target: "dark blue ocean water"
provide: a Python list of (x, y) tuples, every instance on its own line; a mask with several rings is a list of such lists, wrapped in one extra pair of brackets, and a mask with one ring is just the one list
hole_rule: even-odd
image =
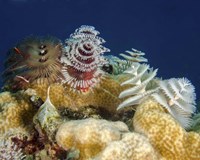
[(97, 30), (102, 34), (99, 35), (107, 41), (105, 46), (111, 49), (111, 54), (117, 54), (133, 48), (144, 51), (151, 67), (158, 68), (158, 77), (162, 77), (166, 79), (174, 77), (187, 77), (196, 88), (198, 100), (200, 96), (200, 11), (200, 0), (0, 0), (0, 72), (3, 72), (3, 62), (8, 48), (13, 47), (17, 41), (30, 34), (39, 35), (52, 35), (57, 37), (64, 41), (75, 29), (84, 24), (95, 26)]

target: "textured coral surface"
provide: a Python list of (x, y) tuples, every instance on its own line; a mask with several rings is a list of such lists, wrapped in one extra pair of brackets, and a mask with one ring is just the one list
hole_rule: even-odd
[(70, 121), (65, 123), (61, 125), (57, 133), (56, 137), (57, 143), (65, 149), (77, 150), (80, 152), (79, 159), (80, 160), (85, 160), (91, 158), (95, 156), (104, 148), (105, 148), (108, 143), (115, 140), (119, 140), (121, 136), (122, 132), (128, 132), (128, 127), (122, 122), (110, 122), (105, 120), (85, 119), (87, 120), (82, 120)]
[(172, 116), (165, 112), (164, 108), (157, 103), (150, 99), (146, 101), (140, 105), (138, 107), (134, 117), (133, 124), (136, 131), (141, 133), (145, 135), (149, 138), (150, 142), (161, 155), (168, 160), (199, 160), (200, 158), (200, 136), (198, 133), (192, 132), (186, 132), (180, 125)]
[(145, 137), (137, 133), (132, 132), (134, 133), (126, 133), (122, 135), (122, 139), (118, 141), (114, 141), (109, 144), (102, 152), (99, 156), (94, 159), (95, 160), (161, 160), (161, 158), (156, 152), (149, 142), (149, 140)]
[(160, 156), (156, 152), (152, 146), (147, 138), (137, 133), (133, 133), (129, 132), (128, 127), (124, 123), (119, 121), (115, 122), (111, 122), (104, 120), (98, 120), (89, 118), (91, 119), (71, 121), (62, 124), (57, 133), (56, 137), (57, 143), (65, 149), (71, 152), (78, 153), (75, 159), (82, 160), (90, 159), (97, 160), (155, 160), (159, 160)]
[[(121, 76), (117, 76), (111, 77), (112, 76), (107, 76), (102, 79), (100, 83), (91, 90), (85, 93), (79, 93), (75, 91), (71, 90), (70, 86), (68, 85), (63, 86), (63, 85), (57, 83), (51, 85), (50, 96), (50, 98), (52, 102), (55, 106), (57, 108), (70, 108), (74, 110), (77, 110), (82, 107), (89, 106), (93, 106), (97, 108), (102, 108), (112, 113), (117, 111), (116, 110), (117, 106), (122, 102), (122, 99), (119, 99), (118, 96), (120, 92), (128, 87), (129, 86), (120, 86), (120, 84), (123, 80), (127, 78), (127, 75), (119, 75)], [(30, 88), (35, 89), (39, 97), (40, 97), (44, 100), (46, 99), (48, 84), (39, 84), (35, 83), (30, 85)]]
[(9, 92), (2, 92), (0, 95), (0, 133), (4, 133), (5, 132), (11, 128), (21, 127), (25, 127), (27, 129), (31, 129), (32, 127), (32, 119), (35, 112), (36, 114), (36, 112), (35, 108), (31, 105), (27, 96), (25, 93), (19, 93), (13, 94)]

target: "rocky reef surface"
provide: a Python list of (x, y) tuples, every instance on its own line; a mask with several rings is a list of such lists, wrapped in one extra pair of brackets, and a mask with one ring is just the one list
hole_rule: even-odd
[(200, 118), (196, 111), (196, 99), (195, 88), (187, 78), (173, 78), (165, 80), (156, 77), (157, 69), (155, 70), (148, 65), (143, 52), (133, 49), (125, 54), (120, 54), (121, 58), (113, 56), (103, 56), (104, 52), (109, 52), (109, 50), (101, 45), (106, 42), (99, 36), (99, 32), (92, 26), (81, 26), (67, 39), (64, 45), (60, 40), (53, 38), (28, 37), (8, 51), (8, 59), (5, 62), (5, 70), (3, 74), (4, 81), (4, 85), (0, 94), (0, 159), (5, 160), (183, 160), (200, 160)]

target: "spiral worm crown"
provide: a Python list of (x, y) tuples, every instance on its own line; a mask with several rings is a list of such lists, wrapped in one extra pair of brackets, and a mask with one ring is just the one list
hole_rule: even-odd
[(70, 84), (72, 88), (81, 91), (86, 91), (95, 85), (100, 79), (100, 77), (105, 73), (99, 68), (106, 63), (105, 58), (101, 55), (105, 52), (111, 51), (100, 44), (105, 43), (105, 40), (97, 36), (99, 32), (95, 30), (95, 28), (91, 26), (85, 26), (85, 25), (75, 30), (75, 33), (71, 34), (69, 39), (66, 40), (65, 54), (62, 56), (61, 60), (64, 65), (63, 73), (65, 77), (65, 79), (64, 83), (66, 83)]

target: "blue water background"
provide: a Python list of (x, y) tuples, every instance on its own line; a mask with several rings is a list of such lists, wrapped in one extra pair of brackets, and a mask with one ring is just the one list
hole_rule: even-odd
[(3, 72), (3, 62), (5, 59), (6, 52), (9, 48), (14, 46), (17, 41), (31, 34), (38, 35), (52, 35), (57, 37), (64, 41), (77, 28), (82, 25), (90, 25), (95, 26), (97, 30), (101, 32), (100, 36), (106, 40), (105, 46), (111, 49), (111, 54), (117, 54), (131, 49), (132, 47), (145, 52), (148, 60), (151, 67), (158, 68), (158, 77), (162, 77), (163, 79), (183, 77), (187, 77), (196, 88), (197, 96), (199, 100), (200, 94), (200, 0), (0, 0), (0, 72)]

